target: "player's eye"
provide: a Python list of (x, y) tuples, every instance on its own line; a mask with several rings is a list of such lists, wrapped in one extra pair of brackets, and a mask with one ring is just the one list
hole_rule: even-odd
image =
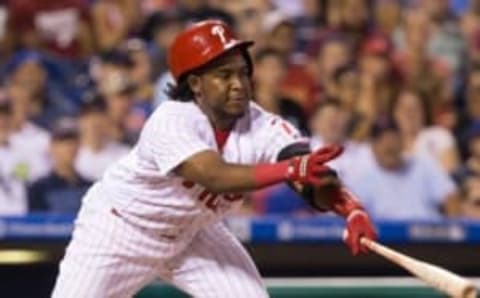
[(225, 70), (221, 70), (223, 71), (220, 71), (217, 73), (218, 77), (222, 78), (223, 79), (228, 79), (230, 77), (231, 73), (232, 72)]
[(242, 67), (240, 70), (240, 75), (244, 77), (249, 75), (249, 69), (246, 67)]

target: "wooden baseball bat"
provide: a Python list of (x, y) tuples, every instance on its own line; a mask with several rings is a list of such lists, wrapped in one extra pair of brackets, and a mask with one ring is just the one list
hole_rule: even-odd
[(460, 298), (477, 298), (476, 289), (473, 283), (468, 280), (437, 266), (424, 262), (418, 260), (403, 254), (371, 240), (366, 238), (362, 238), (361, 243), (372, 251), (380, 255), (410, 272), (426, 283), (440, 291), (447, 294), (451, 297)]

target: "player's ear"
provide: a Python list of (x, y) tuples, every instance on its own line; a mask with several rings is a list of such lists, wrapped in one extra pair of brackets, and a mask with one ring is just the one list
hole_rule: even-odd
[(194, 74), (190, 74), (189, 76), (188, 74), (187, 81), (188, 85), (194, 94), (199, 94), (201, 89), (200, 82), (200, 77)]

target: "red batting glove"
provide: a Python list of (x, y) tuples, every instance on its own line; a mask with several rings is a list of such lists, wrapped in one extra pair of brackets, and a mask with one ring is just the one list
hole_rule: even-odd
[(355, 256), (359, 254), (366, 254), (370, 251), (367, 247), (361, 244), (360, 239), (363, 237), (365, 237), (372, 240), (376, 240), (377, 236), (374, 226), (369, 217), (365, 211), (360, 209), (357, 209), (352, 211), (346, 219), (346, 228), (344, 232), (344, 240), (350, 249), (351, 253)]
[(323, 164), (337, 157), (343, 152), (343, 148), (340, 146), (328, 146), (314, 152), (303, 156), (294, 157), (290, 159), (271, 164), (259, 164), (253, 167), (253, 188), (259, 188), (268, 186), (282, 182), (298, 182), (304, 184), (309, 184), (315, 186), (320, 186), (326, 183), (325, 179), (325, 175), (331, 172), (330, 168), (329, 168)]
[(350, 249), (350, 250), (353, 255), (364, 254), (368, 253), (369, 249), (360, 243), (360, 238), (365, 237), (372, 240), (376, 240), (377, 236), (374, 225), (361, 204), (355, 197), (355, 196), (344, 188), (339, 187), (329, 202), (330, 208), (333, 211), (337, 214), (343, 216), (346, 220), (346, 228), (344, 232), (344, 240)]
[(287, 178), (289, 181), (298, 182), (304, 184), (309, 184), (315, 186), (319, 186), (324, 181), (320, 178), (331, 170), (324, 164), (338, 157), (343, 151), (343, 147), (335, 145), (324, 147), (310, 154), (296, 157), (290, 159), (290, 165), (288, 169)]

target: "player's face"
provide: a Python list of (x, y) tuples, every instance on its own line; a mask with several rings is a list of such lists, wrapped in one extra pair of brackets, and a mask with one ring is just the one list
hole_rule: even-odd
[(191, 87), (195, 94), (198, 103), (209, 115), (209, 113), (216, 117), (224, 118), (237, 118), (243, 116), (248, 107), (249, 101), (251, 97), (251, 84), (248, 66), (244, 58), (239, 51), (227, 55), (221, 58), (210, 68), (206, 72), (194, 77), (191, 81)]

